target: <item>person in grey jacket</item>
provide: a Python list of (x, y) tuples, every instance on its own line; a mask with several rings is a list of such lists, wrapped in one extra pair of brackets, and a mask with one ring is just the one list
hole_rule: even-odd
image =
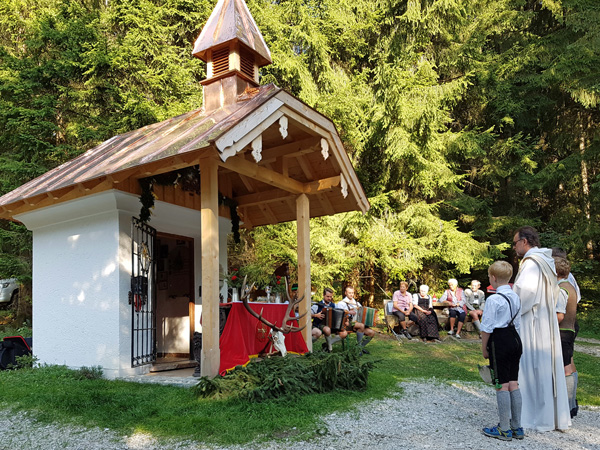
[(465, 289), (464, 293), (465, 295), (465, 304), (468, 313), (472, 320), (474, 326), (479, 334), (481, 336), (480, 322), (483, 312), (485, 301), (485, 293), (480, 289), (481, 283), (477, 280), (472, 280), (469, 288)]

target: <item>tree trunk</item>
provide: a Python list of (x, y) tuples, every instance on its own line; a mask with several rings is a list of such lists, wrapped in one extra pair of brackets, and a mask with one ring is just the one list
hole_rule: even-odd
[[(586, 159), (586, 147), (587, 149), (586, 133), (589, 126), (589, 116), (588, 116), (586, 126), (583, 119), (580, 124), (581, 130), (579, 138), (579, 149), (581, 156), (581, 174), (583, 199), (583, 206), (588, 232), (591, 232), (591, 209), (590, 192), (588, 174), (588, 169)], [(586, 257), (591, 260), (594, 259), (593, 244), (593, 239), (588, 239), (586, 246)]]

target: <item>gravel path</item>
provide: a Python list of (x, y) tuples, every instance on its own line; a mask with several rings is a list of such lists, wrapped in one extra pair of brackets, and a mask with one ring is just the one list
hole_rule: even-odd
[[(521, 449), (600, 450), (600, 408), (581, 408), (572, 428), (565, 432), (527, 433), (525, 440), (508, 443), (488, 438), (479, 433), (481, 428), (498, 422), (494, 389), (479, 383), (455, 382), (451, 384), (440, 383), (435, 380), (405, 382), (398, 384), (403, 390), (402, 395), (391, 398), (363, 403), (357, 411), (329, 415), (323, 417), (323, 423), (318, 430), (318, 435), (307, 442), (296, 442), (288, 439), (227, 448), (234, 450), (279, 450), (283, 448), (300, 448), (304, 450), (335, 450), (365, 447), (379, 449), (429, 449), (446, 448), (479, 449), (512, 448)], [(108, 429), (48, 425), (38, 424), (29, 413), (13, 414), (5, 410), (0, 410), (0, 450), (128, 450), (132, 449), (157, 450), (221, 450), (225, 448), (196, 442), (171, 440), (159, 442), (149, 435), (120, 436)]]
[[(575, 351), (585, 353), (593, 356), (600, 357), (600, 341), (595, 339), (586, 338), (582, 338), (578, 337), (575, 342)], [(581, 344), (582, 342), (588, 344), (595, 344), (593, 345), (587, 345)]]

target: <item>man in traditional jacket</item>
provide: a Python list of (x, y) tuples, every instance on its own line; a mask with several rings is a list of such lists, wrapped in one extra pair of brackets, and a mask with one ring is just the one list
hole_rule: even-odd
[(513, 246), (518, 256), (523, 258), (513, 288), (522, 300), (520, 333), (523, 345), (523, 353), (521, 358), (519, 374), (519, 383), (522, 395), (522, 427), (539, 431), (566, 430), (571, 424), (566, 384), (563, 366), (561, 344), (556, 309), (558, 294), (558, 287), (554, 262), (551, 249), (541, 248), (538, 233), (534, 228), (526, 226), (518, 229), (513, 237)]
[(322, 347), (325, 352), (332, 352), (332, 345), (336, 342), (342, 339), (345, 339), (348, 333), (347, 331), (343, 329), (339, 331), (332, 337), (332, 331), (330, 327), (325, 325), (325, 315), (322, 310), (325, 308), (336, 308), (336, 305), (333, 300), (334, 291), (330, 288), (325, 288), (323, 292), (323, 299), (318, 303), (311, 306), (312, 327), (312, 334), (313, 342), (316, 341), (323, 333), (326, 341)]

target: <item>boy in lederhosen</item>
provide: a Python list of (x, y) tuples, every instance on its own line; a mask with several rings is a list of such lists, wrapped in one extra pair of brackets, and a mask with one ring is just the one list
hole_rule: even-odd
[(495, 385), (500, 424), (482, 430), (485, 435), (507, 441), (524, 438), (524, 433), (520, 423), (522, 403), (518, 382), (519, 365), (522, 352), (522, 344), (518, 333), (520, 326), (520, 310), (521, 304), (519, 296), (513, 292), (508, 283), (513, 274), (512, 266), (504, 261), (496, 261), (488, 268), (489, 283), (496, 289), (496, 293), (487, 299), (485, 309), (481, 323), (483, 358), (489, 358), (493, 381)]

